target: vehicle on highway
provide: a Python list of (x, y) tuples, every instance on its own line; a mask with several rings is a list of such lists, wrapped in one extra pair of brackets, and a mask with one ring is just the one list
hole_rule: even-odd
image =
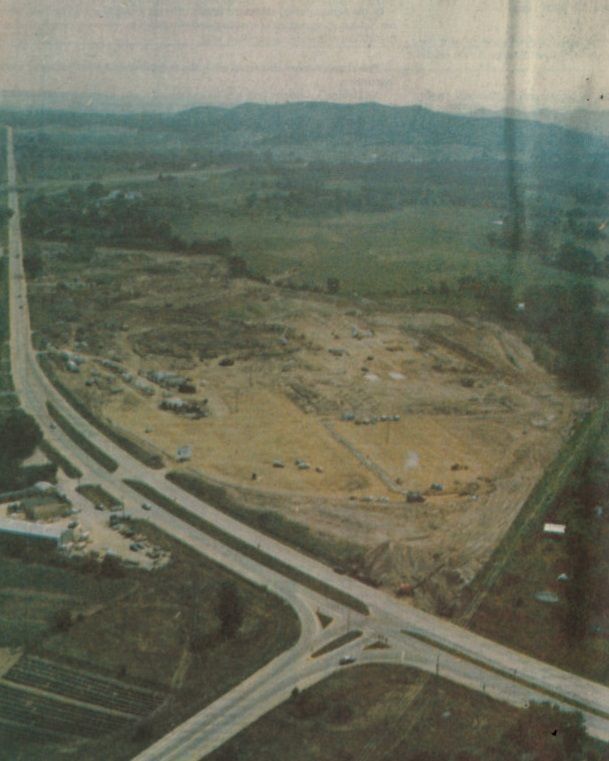
[(348, 665), (352, 664), (356, 662), (356, 658), (354, 656), (350, 655), (346, 655), (341, 657), (339, 661), (339, 665), (343, 666), (344, 665)]

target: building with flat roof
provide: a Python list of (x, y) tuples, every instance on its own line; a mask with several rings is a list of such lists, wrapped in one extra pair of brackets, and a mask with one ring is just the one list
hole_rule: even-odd
[(51, 545), (59, 548), (63, 547), (66, 543), (72, 540), (72, 532), (64, 526), (54, 524), (34, 523), (23, 520), (19, 520), (1, 517), (0, 520), (0, 538), (5, 537), (22, 538), (26, 541)]
[(563, 536), (566, 532), (566, 524), (545, 523), (543, 528), (544, 534), (554, 536)]

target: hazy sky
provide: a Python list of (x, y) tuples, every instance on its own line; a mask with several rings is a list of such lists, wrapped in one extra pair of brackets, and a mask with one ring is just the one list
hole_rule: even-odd
[(436, 107), (499, 107), (510, 102), (509, 91), (514, 90), (514, 106), (574, 107), (588, 104), (602, 108), (601, 94), (609, 91), (609, 2), (605, 0), (0, 0), (0, 90), (67, 91), (188, 99), (195, 103), (225, 103), (316, 99), (344, 101), (372, 100), (397, 104), (423, 103)]

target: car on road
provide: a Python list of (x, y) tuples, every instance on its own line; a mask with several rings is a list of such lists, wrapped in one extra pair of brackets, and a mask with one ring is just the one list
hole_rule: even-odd
[(144, 502), (141, 506), (143, 510), (149, 511), (152, 510), (152, 505), (151, 505), (148, 503)]
[(348, 665), (352, 664), (356, 662), (356, 658), (354, 656), (350, 655), (346, 655), (341, 657), (339, 661), (339, 665), (343, 666), (344, 665)]

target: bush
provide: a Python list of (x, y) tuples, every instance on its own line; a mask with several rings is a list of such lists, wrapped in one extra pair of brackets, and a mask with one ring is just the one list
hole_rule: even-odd
[(52, 625), (55, 630), (59, 632), (65, 632), (69, 630), (73, 623), (72, 615), (69, 609), (65, 608), (62, 608), (53, 615)]

